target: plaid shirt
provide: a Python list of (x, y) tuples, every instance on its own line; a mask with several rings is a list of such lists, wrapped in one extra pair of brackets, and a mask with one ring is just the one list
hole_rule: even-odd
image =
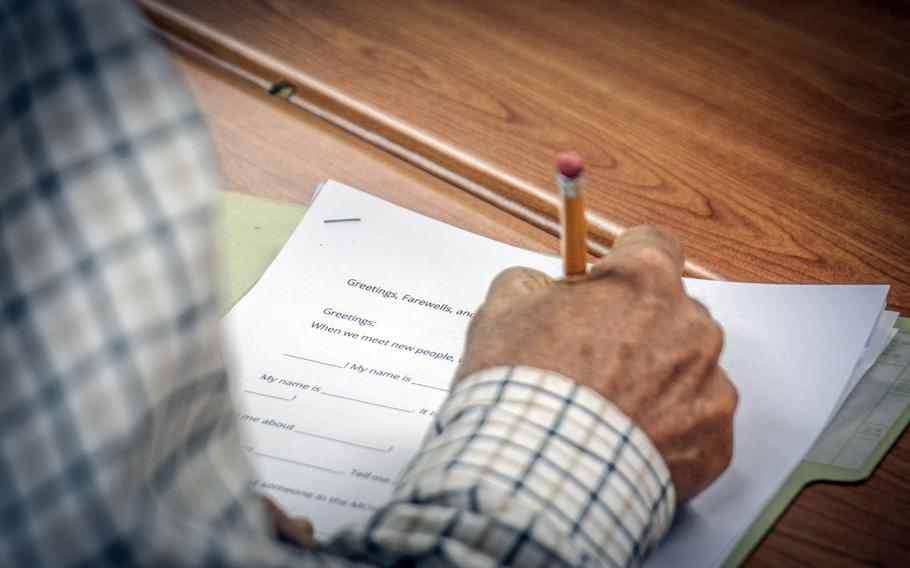
[(188, 565), (393, 564), (409, 560), (428, 564), (621, 565), (636, 563), (667, 529), (675, 504), (667, 468), (643, 432), (608, 401), (562, 377), (527, 367), (494, 369), (474, 375), (456, 387), (390, 502), (373, 516), (365, 528), (348, 531), (315, 551), (303, 552), (278, 543), (250, 484), (254, 474), (242, 448), (217, 338), (211, 239), (212, 207), (217, 179), (211, 144), (199, 112), (173, 66), (151, 38), (134, 7), (122, 2), (0, 0), (0, 477), (0, 565)]

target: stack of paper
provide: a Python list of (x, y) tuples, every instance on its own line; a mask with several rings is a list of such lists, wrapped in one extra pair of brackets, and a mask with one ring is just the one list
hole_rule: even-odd
[[(558, 276), (560, 259), (506, 245), (442, 224), (333, 181), (324, 185), (300, 225), (262, 278), (225, 318), (234, 385), (240, 393), (242, 422), (246, 425), (250, 452), (260, 474), (256, 484), (294, 513), (312, 518), (322, 539), (347, 525), (361, 522), (387, 498), (445, 398), (462, 351), (466, 328), (493, 277), (509, 265), (531, 266)], [(740, 406), (735, 419), (735, 447), (732, 465), (712, 486), (679, 511), (671, 532), (649, 559), (648, 565), (717, 565), (800, 461), (837, 408), (891, 338), (895, 314), (883, 312), (888, 286), (801, 286), (685, 280), (687, 291), (708, 306), (725, 331), (726, 343), (720, 362), (740, 391)]]

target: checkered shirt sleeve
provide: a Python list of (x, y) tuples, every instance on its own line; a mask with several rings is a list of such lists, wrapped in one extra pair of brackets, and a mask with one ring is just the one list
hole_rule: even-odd
[(439, 412), (435, 426), (399, 484), (390, 504), (374, 515), (364, 533), (343, 536), (334, 546), (355, 558), (391, 565), (404, 552), (419, 561), (466, 566), (623, 566), (637, 564), (667, 530), (675, 508), (675, 494), (666, 466), (648, 437), (616, 407), (592, 391), (554, 373), (527, 367), (504, 367), (479, 372), (459, 383)]
[(488, 564), (626, 564), (636, 562), (666, 529), (675, 504), (666, 466), (642, 432), (608, 402), (562, 377), (530, 369), (498, 369), (475, 375), (459, 385), (438, 415), (438, 422), (390, 502), (361, 530), (348, 532), (316, 551), (302, 552), (277, 543), (252, 485), (253, 473), (241, 444), (217, 336), (211, 239), (212, 203), (218, 182), (212, 148), (202, 118), (180, 77), (129, 2), (97, 0), (0, 0), (0, 566), (213, 565), (261, 566), (423, 563)]

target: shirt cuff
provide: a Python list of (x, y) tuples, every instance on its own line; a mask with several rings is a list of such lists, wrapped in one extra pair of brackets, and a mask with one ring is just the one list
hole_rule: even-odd
[(488, 500), (479, 499), (471, 506), (486, 510), (486, 514), (513, 527), (525, 525), (518, 537), (505, 539), (501, 551), (486, 551), (499, 560), (514, 547), (516, 538), (528, 539), (537, 550), (572, 563), (595, 560), (618, 565), (637, 562), (653, 547), (668, 529), (675, 507), (675, 493), (668, 469), (658, 451), (642, 430), (618, 408), (593, 391), (555, 373), (528, 367), (501, 367), (478, 372), (459, 383), (437, 415), (436, 429), (399, 485), (399, 491), (413, 492), (429, 479), (450, 492), (482, 487)]

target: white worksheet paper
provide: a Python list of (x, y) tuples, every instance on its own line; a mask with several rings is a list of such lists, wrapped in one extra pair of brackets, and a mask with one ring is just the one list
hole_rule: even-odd
[[(270, 268), (224, 320), (233, 386), (238, 394), (240, 417), (258, 477), (255, 484), (294, 513), (312, 518), (321, 538), (327, 538), (345, 526), (363, 523), (386, 499), (421, 442), (447, 392), (462, 351), (466, 329), (493, 276), (510, 265), (530, 266), (558, 276), (561, 264), (558, 258), (518, 249), (435, 221), (336, 182), (328, 182)], [(726, 345), (720, 362), (740, 391), (734, 458), (726, 474), (679, 512), (671, 532), (648, 561), (647, 565), (716, 565), (811, 446), (837, 404), (883, 307), (888, 286), (788, 286), (688, 280), (687, 291), (706, 304), (725, 330)]]

